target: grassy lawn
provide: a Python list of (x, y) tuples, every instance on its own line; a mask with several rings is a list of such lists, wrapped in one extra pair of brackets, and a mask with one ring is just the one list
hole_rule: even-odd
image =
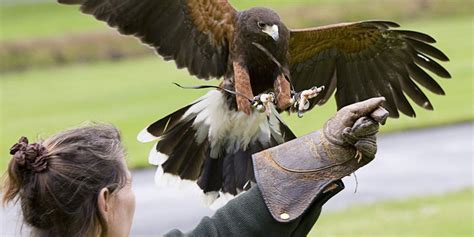
[(323, 213), (313, 229), (310, 233), (309, 237), (336, 236), (340, 237), (347, 236), (381, 236), (385, 237), (390, 236), (436, 237), (453, 236), (473, 236), (473, 217), (474, 213), (473, 206), (473, 190), (470, 189), (445, 195), (410, 199), (401, 201), (393, 201), (359, 206), (335, 213)]
[[(31, 70), (21, 73), (3, 75), (0, 81), (1, 91), (1, 133), (0, 146), (2, 157), (0, 164), (0, 170), (3, 170), (8, 160), (7, 149), (23, 134), (32, 138), (40, 136), (45, 137), (55, 132), (80, 123), (87, 120), (111, 122), (121, 128), (129, 153), (129, 163), (134, 167), (143, 167), (147, 165), (147, 155), (152, 144), (139, 144), (135, 139), (137, 133), (148, 124), (192, 101), (206, 91), (178, 89), (172, 82), (179, 82), (186, 85), (206, 84), (210, 82), (199, 81), (189, 76), (185, 70), (176, 70), (173, 62), (163, 62), (156, 58), (146, 58), (138, 60), (121, 61), (117, 63), (105, 62), (88, 65), (76, 65), (57, 68)], [(450, 63), (445, 64), (452, 74), (453, 80), (439, 80), (447, 93), (445, 97), (428, 94), (436, 108), (434, 112), (423, 111), (417, 107), (418, 119), (404, 118), (388, 122), (382, 131), (391, 131), (473, 120), (472, 94), (473, 90), (472, 78), (472, 54), (473, 50), (472, 29), (473, 16), (462, 17), (417, 21), (410, 24), (404, 24), (405, 28), (421, 30), (434, 36), (440, 42), (436, 45), (448, 54), (451, 59)], [(326, 106), (314, 109), (302, 119), (297, 119), (295, 115), (285, 120), (299, 136), (319, 128), (336, 109), (332, 101)]]
[[(312, 26), (343, 21), (352, 21), (373, 18), (380, 18), (396, 20), (410, 19), (424, 17), (430, 17), (435, 18), (441, 16), (450, 15), (471, 14), (470, 7), (465, 7), (467, 0), (432, 0), (425, 6), (426, 0), (386, 0), (382, 1), (368, 0), (230, 0), (231, 4), (239, 10), (260, 6), (272, 8), (278, 12), (289, 27), (306, 26)], [(100, 31), (108, 29), (105, 24), (97, 21), (92, 16), (86, 16), (78, 11), (78, 6), (59, 5), (55, 0), (47, 2), (31, 4), (0, 4), (0, 41), (30, 38), (61, 36), (65, 34), (92, 31)]]
[[(29, 37), (35, 37), (54, 36), (77, 32), (93, 30), (103, 30), (107, 28), (105, 24), (97, 21), (92, 17), (86, 16), (78, 11), (78, 6), (73, 6), (61, 5), (55, 2), (33, 4), (5, 5), (0, 5), (0, 17), (2, 26), (0, 29), (0, 40), (15, 39)], [(281, 7), (291, 5), (299, 5), (311, 3), (322, 3), (329, 2), (329, 0), (300, 0), (296, 1), (288, 0), (274, 0), (270, 1), (262, 0), (235, 0), (230, 2), (239, 9), (244, 9), (255, 6)], [(348, 2), (352, 0), (339, 0), (336, 2)], [(19, 15), (22, 18), (19, 20)]]

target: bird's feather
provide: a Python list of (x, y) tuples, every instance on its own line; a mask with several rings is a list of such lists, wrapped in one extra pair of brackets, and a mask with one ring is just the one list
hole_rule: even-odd
[[(385, 21), (363, 21), (365, 22), (345, 23), (307, 29), (292, 30), (290, 41), (290, 62), (292, 81), (297, 91), (307, 89), (312, 86), (319, 86), (324, 85), (327, 89), (332, 84), (336, 83), (336, 100), (338, 109), (358, 101), (378, 96), (384, 96), (388, 100), (384, 103), (392, 117), (398, 117), (398, 111), (414, 117), (415, 113), (405, 95), (411, 98), (416, 104), (428, 109), (434, 109), (424, 93), (415, 82), (436, 94), (445, 94), (437, 82), (421, 68), (432, 72), (441, 78), (451, 78), (450, 73), (431, 57), (443, 61), (449, 60), (445, 54), (430, 44), (436, 42), (432, 37), (420, 32), (401, 30), (393, 30), (392, 27), (398, 27), (397, 23)], [(332, 91), (325, 91), (311, 101), (311, 107), (324, 104)]]
[(62, 4), (81, 4), (81, 11), (94, 16), (99, 20), (106, 22), (110, 26), (116, 28), (124, 35), (133, 35), (137, 37), (144, 43), (152, 47), (166, 60), (174, 60), (179, 68), (186, 67), (190, 74), (202, 79), (221, 78), (226, 72), (230, 48), (230, 42), (233, 36), (235, 19), (237, 11), (225, 0), (106, 0), (57, 0)]

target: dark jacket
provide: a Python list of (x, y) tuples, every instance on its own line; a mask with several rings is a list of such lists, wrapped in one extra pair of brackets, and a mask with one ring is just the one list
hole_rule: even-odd
[(192, 231), (185, 233), (178, 230), (173, 230), (165, 235), (169, 237), (182, 236), (223, 236), (227, 237), (232, 236), (289, 236), (306, 236), (317, 220), (320, 214), (323, 204), (333, 196), (343, 189), (343, 184), (339, 188), (322, 194), (318, 197), (307, 211), (300, 217), (289, 223), (281, 223), (276, 221), (271, 215), (264, 202), (259, 188), (255, 186), (245, 193), (232, 200), (223, 207), (218, 210), (212, 217), (204, 217), (198, 225)]

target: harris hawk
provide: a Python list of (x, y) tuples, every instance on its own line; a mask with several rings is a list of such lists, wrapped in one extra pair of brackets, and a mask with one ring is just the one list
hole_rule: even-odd
[[(384, 106), (389, 112), (391, 117), (399, 117), (399, 112), (415, 118), (415, 111), (406, 97), (425, 109), (432, 110), (433, 106), (419, 86), (424, 87), (435, 94), (444, 95), (443, 89), (425, 70), (430, 71), (441, 78), (450, 78), (449, 72), (433, 59), (448, 61), (448, 57), (432, 45), (436, 40), (421, 32), (395, 29), (400, 25), (389, 21), (366, 21), (338, 24), (306, 29), (288, 29), (273, 10), (265, 8), (253, 8), (239, 12), (225, 0), (58, 0), (65, 4), (80, 4), (82, 13), (89, 14), (115, 28), (124, 35), (133, 35), (152, 48), (166, 60), (174, 60), (178, 68), (187, 68), (190, 74), (200, 79), (223, 79), (218, 89), (210, 91), (204, 96), (146, 127), (137, 137), (142, 142), (157, 141), (149, 156), (150, 163), (158, 166), (155, 178), (157, 182), (172, 184), (176, 181), (197, 181), (198, 185), (212, 201), (219, 197), (223, 200), (249, 188), (255, 180), (252, 167), (251, 154), (296, 138), (280, 117), (278, 112), (295, 110), (300, 113), (327, 102), (334, 93), (338, 109), (352, 103), (379, 96), (387, 98)], [(256, 102), (264, 105), (266, 113), (261, 113), (251, 105)]]

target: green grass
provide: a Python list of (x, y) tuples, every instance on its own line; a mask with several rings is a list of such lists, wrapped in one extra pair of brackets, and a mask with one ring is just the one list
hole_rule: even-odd
[(64, 6), (54, 3), (41, 3), (39, 4), (5, 5), (0, 7), (0, 40), (8, 40), (24, 38), (32, 38), (50, 36), (57, 36), (65, 34), (81, 32), (87, 30), (103, 30), (107, 28), (103, 23), (97, 21), (92, 17), (87, 17), (83, 14), (79, 12), (77, 6)]
[[(435, 0), (429, 1), (427, 7), (423, 4), (425, 0), (386, 0), (382, 1), (366, 0), (230, 0), (231, 4), (240, 10), (258, 6), (273, 8), (278, 12), (289, 27), (303, 26), (313, 26), (341, 21), (351, 21), (372, 18), (380, 18), (396, 20), (410, 19), (422, 17), (435, 17), (449, 15), (470, 14), (470, 8), (466, 0)], [(0, 5), (0, 41), (44, 37), (57, 37), (65, 34), (94, 31), (102, 31), (108, 29), (105, 24), (97, 21), (92, 17), (80, 13), (77, 6), (63, 5), (52, 2), (29, 4), (8, 4)]]
[[(71, 6), (58, 4), (53, 2), (47, 3), (28, 4), (12, 5), (0, 5), (0, 40), (5, 40), (34, 37), (58, 36), (63, 34), (94, 30), (102, 30), (107, 29), (106, 24), (96, 21), (93, 17), (84, 15), (78, 11), (78, 6)], [(288, 0), (264, 1), (266, 0), (249, 0), (237, 1), (235, 0), (231, 3), (239, 9), (245, 9), (254, 6), (269, 6), (278, 7), (290, 5), (295, 5), (295, 2)], [(329, 2), (329, 0), (298, 0), (296, 5), (302, 4), (324, 2)], [(340, 2), (346, 2), (352, 0), (337, 0)]]
[(185, 84), (200, 83), (187, 75), (185, 70), (176, 71), (174, 63), (165, 63), (153, 57), (135, 61), (125, 61), (118, 63), (105, 62), (92, 65), (79, 65), (43, 70), (31, 70), (24, 73), (3, 76), (1, 82), (1, 137), (2, 162), (0, 167), (4, 167), (7, 157), (7, 148), (22, 134), (33, 138), (39, 136), (44, 137), (62, 129), (79, 124), (86, 120), (101, 121), (108, 121), (118, 126), (122, 131), (125, 142), (129, 150), (131, 166), (146, 165), (146, 157), (151, 144), (142, 145), (136, 142), (135, 138), (138, 132), (149, 123), (197, 98), (203, 91), (190, 90), (185, 92), (170, 83), (174, 81)]
[[(137, 133), (148, 124), (185, 105), (206, 92), (204, 91), (180, 89), (170, 83), (179, 82), (185, 85), (208, 84), (209, 82), (196, 80), (188, 75), (186, 70), (176, 70), (173, 62), (163, 62), (156, 58), (145, 58), (139, 60), (78, 65), (46, 69), (36, 69), (20, 73), (3, 75), (0, 81), (1, 91), (1, 135), (0, 144), (1, 154), (0, 170), (3, 170), (9, 158), (8, 149), (20, 136), (25, 135), (32, 139), (38, 136), (44, 137), (87, 120), (112, 122), (122, 130), (125, 143), (129, 152), (129, 162), (132, 167), (142, 167), (147, 165), (147, 154), (153, 144), (139, 144), (135, 139)], [(382, 131), (390, 131), (451, 123), (461, 121), (473, 121), (472, 92), (472, 60), (473, 40), (466, 36), (472, 34), (472, 16), (413, 22), (408, 28), (422, 30), (434, 36), (439, 42), (438, 46), (450, 56), (452, 62), (445, 64), (453, 76), (453, 80), (438, 80), (448, 94), (444, 97), (429, 94), (436, 109), (433, 113), (417, 108), (418, 119), (403, 118), (398, 120), (390, 120)], [(302, 120), (294, 116), (285, 119), (298, 136), (320, 128), (324, 122), (336, 111), (332, 101), (327, 105), (307, 113)]]
[(334, 213), (323, 213), (309, 235), (311, 237), (335, 236), (340, 237), (379, 236), (383, 237), (394, 236), (432, 237), (459, 236), (473, 236), (473, 225), (474, 221), (473, 216), (474, 212), (473, 207), (473, 190), (470, 189), (462, 191), (438, 196), (415, 198), (399, 201), (392, 201), (360, 206)]

